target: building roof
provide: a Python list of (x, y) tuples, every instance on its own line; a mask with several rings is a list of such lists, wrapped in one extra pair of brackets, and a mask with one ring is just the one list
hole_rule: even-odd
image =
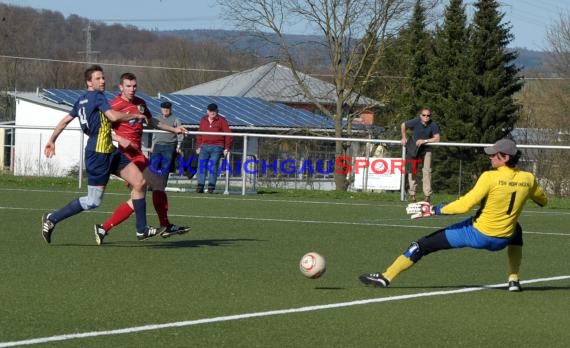
[(56, 109), (63, 111), (69, 111), (70, 107), (66, 105), (51, 101), (51, 100), (44, 98), (43, 94), (39, 90), (35, 92), (8, 92), (9, 95), (15, 98), (25, 100), (32, 103), (41, 105)]
[(329, 117), (318, 115), (302, 109), (296, 109), (281, 103), (272, 103), (259, 98), (245, 97), (221, 96), (180, 95), (172, 94), (167, 94), (162, 96), (173, 103), (173, 113), (178, 116), (177, 110), (183, 110), (184, 115), (183, 118), (189, 124), (199, 124), (201, 117), (205, 114), (206, 106), (211, 103), (217, 104), (219, 108), (219, 114), (223, 116), (227, 119), (231, 126), (252, 127), (256, 127), (314, 129), (334, 129), (334, 123)]
[[(236, 129), (263, 130), (277, 130), (306, 129), (326, 131), (334, 130), (334, 123), (330, 118), (312, 113), (302, 109), (296, 109), (280, 103), (272, 103), (259, 98), (218, 96), (199, 96), (166, 94), (157, 99), (139, 92), (137, 96), (145, 100), (152, 115), (160, 115), (160, 103), (167, 100), (173, 103), (173, 114), (181, 121), (184, 126), (197, 128), (201, 118), (206, 114), (206, 106), (211, 103), (216, 103), (219, 107), (219, 113), (227, 119), (231, 127)], [(69, 111), (77, 99), (83, 94), (86, 90), (45, 89), (40, 93), (12, 93), (14, 97), (64, 111)], [(119, 93), (106, 91), (105, 94), (108, 100), (112, 99)]]
[[(281, 65), (275, 62), (267, 64), (205, 83), (175, 92), (172, 94), (193, 95), (228, 96), (253, 97), (275, 102), (290, 104), (313, 104), (312, 100), (306, 97), (296, 81), (290, 68)], [(335, 85), (299, 72), (301, 78), (320, 103), (329, 104), (336, 103)], [(356, 104), (360, 106), (371, 105), (380, 105), (376, 100), (360, 96)]]

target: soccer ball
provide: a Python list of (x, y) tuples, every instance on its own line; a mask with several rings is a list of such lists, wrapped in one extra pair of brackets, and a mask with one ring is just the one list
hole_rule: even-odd
[(309, 252), (302, 257), (300, 261), (299, 266), (301, 273), (305, 276), (312, 279), (316, 279), (320, 277), (325, 273), (326, 269), (326, 261), (323, 256), (316, 252)]

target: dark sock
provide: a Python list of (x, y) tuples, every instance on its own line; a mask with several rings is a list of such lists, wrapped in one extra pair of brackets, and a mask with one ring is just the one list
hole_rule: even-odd
[(74, 199), (62, 208), (50, 214), (49, 219), (51, 221), (55, 224), (67, 218), (77, 214), (84, 210), (81, 205), (78, 199)]
[(136, 228), (137, 232), (142, 233), (145, 229), (147, 225), (146, 214), (146, 202), (144, 198), (140, 199), (133, 199), (132, 201), (135, 213), (136, 219)]

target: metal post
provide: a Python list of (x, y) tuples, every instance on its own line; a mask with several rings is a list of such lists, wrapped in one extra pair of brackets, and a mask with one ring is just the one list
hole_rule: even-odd
[[(401, 186), (400, 195), (401, 201), (405, 201), (405, 181), (406, 175), (405, 170), (404, 170), (401, 176)], [(402, 145), (402, 157), (406, 162), (406, 149), (405, 145)], [(405, 165), (404, 168), (406, 168)]]
[(11, 128), (11, 137), (10, 156), (10, 171), (13, 175), (15, 168), (15, 163), (14, 165), (15, 157), (15, 138), (16, 130), (15, 128)]
[[(225, 186), (224, 195), (229, 195), (229, 189), (230, 181), (229, 174), (230, 170), (226, 170)], [(227, 156), (223, 159), (227, 160), (228, 167), (229, 166), (231, 166), (231, 152), (228, 152)]]
[[(368, 165), (364, 168), (363, 179), (363, 192), (367, 192), (368, 188), (368, 179), (369, 169), (369, 165)], [(365, 143), (366, 159), (366, 163), (370, 164), (369, 163), (369, 159), (370, 157), (369, 150), (369, 143)]]
[[(242, 165), (243, 167), (243, 163), (247, 157), (247, 148), (248, 136), (244, 136), (243, 143), (243, 150), (242, 161)], [(242, 167), (241, 173), (242, 177), (242, 195), (245, 195), (246, 193), (246, 174), (245, 169), (244, 171)]]
[[(258, 174), (256, 173), (252, 175), (252, 189), (255, 193), (256, 191), (256, 184), (257, 176)], [(255, 159), (257, 158), (255, 156), (251, 156)], [(255, 166), (254, 169), (257, 169)]]
[(461, 196), (461, 192), (462, 174), (462, 161), (460, 158), (459, 163), (459, 180), (458, 187), (459, 193), (458, 191), (458, 196)]
[(39, 150), (38, 162), (36, 167), (37, 169), (37, 173), (35, 174), (42, 176), (43, 174), (41, 168), (42, 168), (41, 164), (42, 154), (42, 135), (40, 132)]

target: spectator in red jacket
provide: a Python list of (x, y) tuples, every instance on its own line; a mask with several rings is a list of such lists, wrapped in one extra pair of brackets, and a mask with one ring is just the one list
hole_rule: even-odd
[[(197, 175), (197, 184), (196, 193), (204, 193), (206, 174), (208, 171), (208, 178), (207, 193), (214, 193), (218, 174), (220, 157), (226, 157), (232, 146), (233, 137), (225, 135), (202, 135), (198, 134), (196, 138), (197, 140), (197, 150), (199, 165)], [(214, 103), (207, 105), (207, 115), (203, 116), (200, 122), (198, 132), (210, 132), (231, 133), (227, 120), (222, 116), (218, 114), (218, 106)]]

